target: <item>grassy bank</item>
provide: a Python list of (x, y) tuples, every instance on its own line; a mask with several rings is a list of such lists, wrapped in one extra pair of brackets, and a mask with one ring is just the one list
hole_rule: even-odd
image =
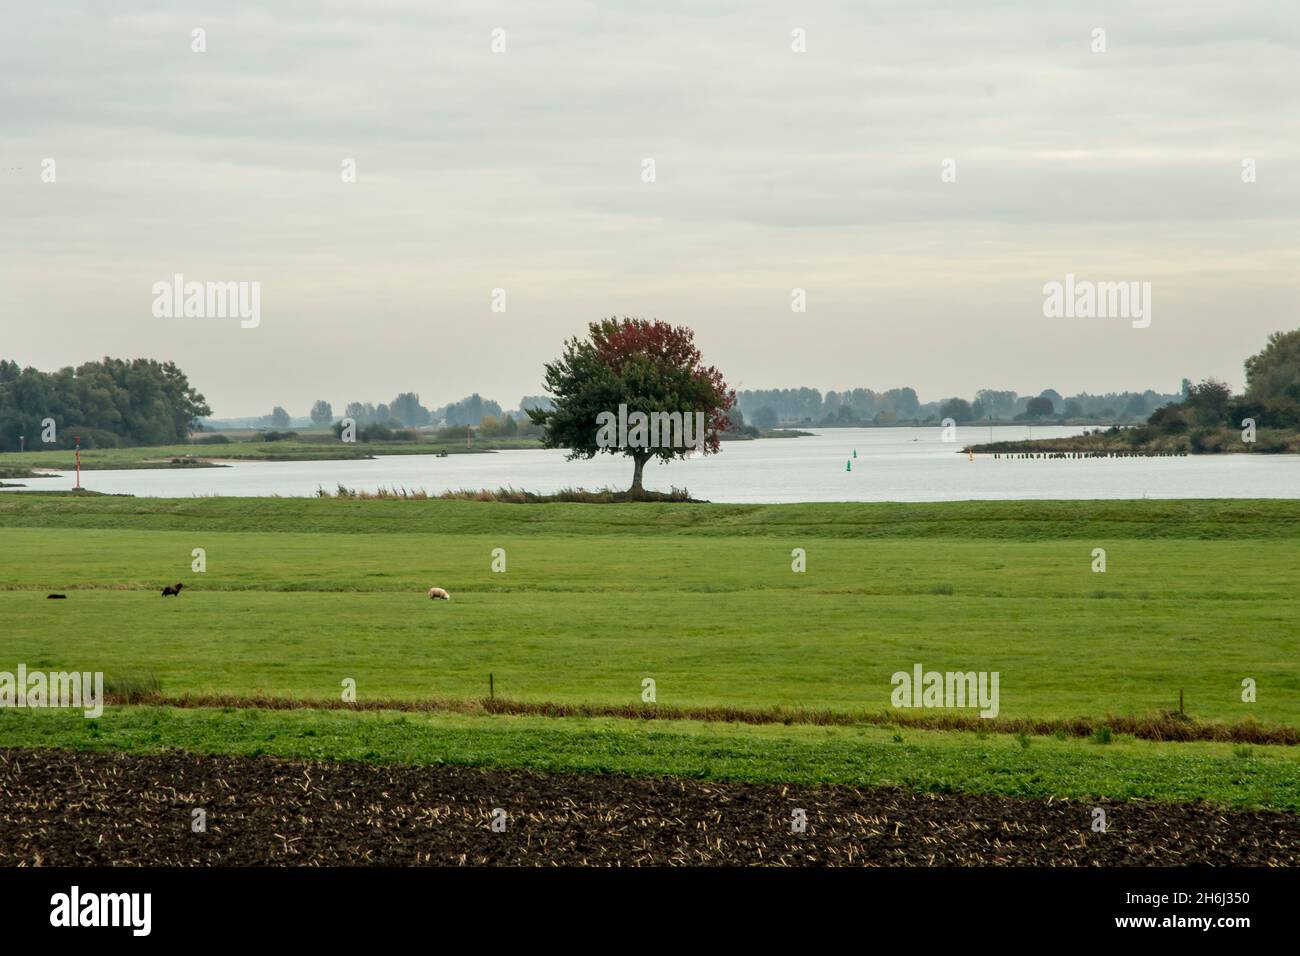
[(1098, 539), (1300, 540), (1300, 501), (1282, 499), (1025, 501), (987, 501), (920, 503), (699, 504), (552, 504), (536, 507), (473, 501), (333, 498), (191, 498), (183, 499), (0, 495), (0, 527), (131, 529), (139, 531), (203, 531), (352, 534), (509, 534), (517, 536), (577, 535), (698, 538), (801, 537), (808, 539), (963, 539), (977, 541), (1086, 541)]
[[(540, 441), (534, 438), (475, 438), (471, 448), (462, 439), (430, 440), (415, 442), (359, 442), (286, 440), (272, 442), (238, 441), (222, 444), (189, 444), (120, 448), (82, 449), (81, 466), (83, 471), (195, 467), (211, 467), (223, 461), (306, 461), (367, 459), (378, 456), (483, 453), (511, 449), (541, 448)], [(75, 451), (66, 449), (44, 451), (11, 452), (0, 454), (0, 466), (17, 469), (40, 468), (62, 470), (75, 470)]]
[[(874, 711), (890, 707), (891, 676), (920, 662), (926, 669), (1000, 672), (1002, 716), (1032, 718), (1143, 714), (1176, 708), (1180, 692), (1198, 720), (1300, 723), (1300, 637), (1298, 504), (1287, 502), (1013, 503), (906, 506), (520, 505), (455, 501), (47, 498), (0, 501), (0, 618), (13, 622), (0, 645), (4, 658), (32, 666), (156, 673), (168, 694), (209, 693), (305, 698), (337, 697), (342, 679), (355, 679), (362, 698), (482, 697), (492, 672), (499, 692), (519, 701), (620, 706), (639, 701), (644, 678), (656, 680), (659, 703), (671, 706), (795, 707)], [(430, 602), (423, 592), (434, 583), (453, 592), (452, 602)], [(1245, 677), (1261, 689), (1256, 704), (1240, 701)], [(161, 600), (157, 589), (185, 581), (182, 598)], [(1093, 548), (1107, 551), (1107, 573), (1092, 573)], [(805, 548), (808, 571), (793, 573), (791, 551)], [(206, 572), (191, 571), (195, 547), (205, 554)], [(506, 572), (491, 570), (497, 548), (505, 552)], [(71, 595), (65, 603), (44, 600), (53, 591)]]
[[(908, 742), (941, 739), (912, 718), (952, 713), (970, 740), (1059, 727), (1065, 739), (1019, 756), (1057, 781), (1073, 764), (1056, 764), (1058, 743), (1078, 762), (1107, 751), (1071, 734), (1071, 719), (1120, 718), (1113, 727), (1138, 727), (1180, 707), (1199, 725), (1300, 727), (1300, 591), (1300, 501), (981, 502), (903, 505), (520, 504), (408, 499), (142, 499), (51, 496), (0, 500), (0, 669), (101, 670), (114, 682), (156, 678), (164, 694), (332, 701), (353, 681), (359, 702), (479, 701), (492, 689), (522, 709), (554, 703), (556, 713), (621, 713), (641, 705), (648, 678), (659, 706), (691, 714), (786, 709), (879, 717), (892, 709), (893, 674), (912, 670), (998, 672), (1000, 734), (985, 734), (972, 708), (894, 711)], [(736, 720), (721, 736), (756, 755), (780, 736), (780, 727)], [(536, 760), (558, 735), (602, 726), (597, 719), (518, 716), (540, 721)], [(159, 725), (157, 744), (187, 745), (198, 713), (190, 710)], [(656, 747), (630, 768), (691, 771)], [(483, 715), (408, 714), (409, 719), (480, 720), (464, 728), (514, 726)], [(876, 724), (803, 729), (838, 731), (849, 742), (883, 731)], [(1183, 781), (1185, 791), (1229, 795), (1219, 777)], [(453, 592), (451, 602), (431, 602), (424, 591), (435, 584)], [(769, 773), (785, 772), (783, 752), (761, 757)], [(180, 598), (159, 598), (159, 587), (182, 581)], [(806, 571), (791, 570), (795, 548), (805, 549)], [(1091, 570), (1098, 547), (1106, 551), (1106, 573)], [(1258, 688), (1254, 703), (1241, 700), (1247, 678)], [(659, 733), (632, 721), (619, 734)], [(339, 711), (319, 719), (348, 722), (361, 715)], [(926, 785), (953, 782), (946, 768)], [(199, 548), (207, 570), (191, 570)], [(403, 725), (380, 720), (374, 734)], [(506, 570), (492, 570), (500, 548)], [(309, 720), (278, 711), (275, 720)]]

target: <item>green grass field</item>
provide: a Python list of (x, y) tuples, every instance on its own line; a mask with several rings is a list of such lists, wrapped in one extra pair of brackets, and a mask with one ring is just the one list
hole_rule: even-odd
[[(1177, 708), (1180, 690), (1196, 720), (1300, 725), (1300, 503), (1283, 501), (1161, 502), (981, 502), (927, 505), (535, 505), (403, 500), (30, 498), (9, 495), (0, 502), (0, 669), (101, 670), (111, 679), (152, 672), (167, 695), (220, 694), (337, 701), (344, 678), (355, 679), (360, 699), (482, 699), (492, 672), (497, 694), (515, 701), (638, 705), (644, 677), (655, 679), (658, 704), (679, 707), (794, 707), (877, 713), (890, 707), (891, 675), (921, 662), (927, 670), (999, 671), (1001, 717), (1151, 715)], [(1226, 782), (1242, 764), (1225, 745), (1125, 743), (1126, 751), (1043, 737), (1027, 750), (1001, 734), (1021, 770), (1008, 771), (1007, 787), (1136, 795), (1295, 807), (1300, 787), (1293, 747), (1254, 748), (1270, 782), (1236, 792)], [(864, 767), (890, 738), (865, 729), (708, 725), (691, 731), (693, 744), (719, 749), (718, 773), (752, 779), (816, 780), (817, 748), (863, 749)], [(522, 727), (517, 752), (542, 767), (556, 734), (595, 754), (621, 734), (641, 757), (609, 766), (638, 771), (699, 772), (698, 763), (676, 761), (673, 746), (646, 748), (638, 722), (564, 719), (417, 715), (435, 728), (482, 729), (500, 742)], [(991, 746), (975, 736), (907, 730), (911, 780), (917, 786), (992, 788), (975, 755)], [(202, 711), (166, 712), (147, 733), (130, 707), (99, 720), (107, 739), (132, 747), (141, 740), (190, 744)], [(0, 744), (30, 738), (87, 746), (85, 721), (24, 724), (42, 717), (13, 713), (0, 727)], [(372, 735), (393, 724), (372, 716), (302, 711), (265, 716), (268, 724), (319, 721), (332, 741), (352, 719)], [(825, 782), (899, 782), (896, 753), (892, 770), (824, 777)], [(433, 583), (450, 589), (452, 602), (430, 602), (423, 593)], [(1255, 704), (1241, 701), (1241, 681), (1249, 676), (1259, 687)], [(472, 762), (474, 748), (448, 744), (447, 758)], [(791, 549), (806, 549), (807, 572), (791, 572)], [(1091, 572), (1093, 548), (1106, 549), (1107, 573)], [(180, 599), (159, 598), (160, 586), (185, 582)], [(207, 572), (191, 571), (194, 548), (206, 551)], [(506, 550), (506, 573), (490, 570), (496, 547)], [(398, 760), (405, 751), (375, 744), (376, 752)], [(204, 747), (218, 746), (220, 731), (202, 734)], [(354, 742), (336, 747), (340, 756), (356, 756)], [(45, 601), (50, 590), (69, 594), (68, 601)], [(1150, 780), (1133, 768), (1152, 760)], [(687, 733), (659, 722), (654, 733)]]

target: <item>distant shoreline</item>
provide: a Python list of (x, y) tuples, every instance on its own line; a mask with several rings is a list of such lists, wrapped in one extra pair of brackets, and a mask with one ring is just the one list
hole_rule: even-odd
[(1095, 431), (1071, 437), (986, 443), (965, 446), (962, 450), (980, 454), (999, 454), (1003, 455), (1040, 454), (1159, 457), (1193, 455), (1252, 454), (1263, 455), (1300, 454), (1300, 431), (1260, 429), (1253, 441), (1244, 441), (1240, 429), (1210, 428), (1189, 432), (1145, 438), (1136, 428)]

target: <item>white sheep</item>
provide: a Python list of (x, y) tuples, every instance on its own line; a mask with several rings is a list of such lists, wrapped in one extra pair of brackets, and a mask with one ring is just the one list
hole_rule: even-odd
[(428, 595), (430, 599), (450, 600), (450, 595), (445, 589), (437, 587), (431, 587), (428, 592)]

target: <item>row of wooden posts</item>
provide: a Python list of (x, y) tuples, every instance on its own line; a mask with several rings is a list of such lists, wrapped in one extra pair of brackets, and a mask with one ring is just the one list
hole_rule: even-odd
[(1172, 457), (1183, 457), (1187, 455), (1186, 451), (1168, 452), (1158, 452), (1103, 451), (1099, 452), (1052, 452), (1008, 454), (996, 453), (992, 456), (996, 459), (1071, 459), (1104, 458)]

